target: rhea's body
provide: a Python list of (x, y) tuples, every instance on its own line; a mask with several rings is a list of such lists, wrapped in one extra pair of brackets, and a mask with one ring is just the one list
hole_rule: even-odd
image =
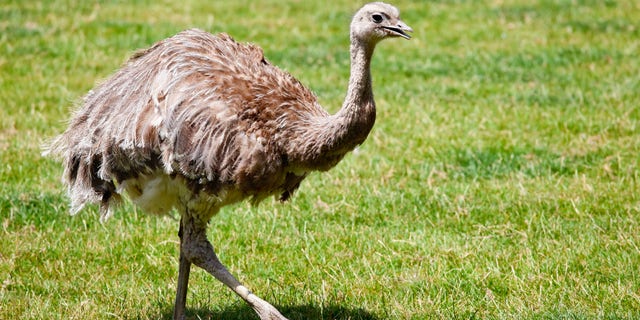
[(180, 264), (174, 318), (183, 319), (190, 266), (195, 263), (216, 277), (251, 305), (262, 319), (285, 319), (273, 306), (253, 294), (233, 277), (218, 259), (206, 236), (209, 220), (223, 206), (249, 198), (256, 202), (274, 194), (282, 200), (287, 200), (310, 171), (326, 171), (334, 166), (350, 151), (365, 140), (376, 120), (370, 72), (370, 62), (376, 43), (387, 37), (409, 37), (410, 28), (400, 20), (398, 10), (390, 5), (377, 2), (365, 5), (353, 18), (350, 31), (351, 74), (344, 103), (336, 114), (330, 115), (319, 105), (315, 96), (288, 73), (270, 64), (259, 47), (237, 42), (224, 33), (216, 36), (197, 29), (187, 30), (137, 53), (117, 72), (86, 95), (65, 132), (52, 142), (49, 150), (63, 159), (64, 181), (68, 187), (74, 214), (88, 203), (100, 203), (102, 219), (108, 217), (124, 192), (147, 213), (164, 214), (175, 208), (180, 214)]

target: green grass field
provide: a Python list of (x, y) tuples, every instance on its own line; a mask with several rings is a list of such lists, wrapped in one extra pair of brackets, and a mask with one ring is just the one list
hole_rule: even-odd
[[(640, 3), (632, 0), (569, 0), (397, 1), (404, 21), (415, 29), (413, 40), (388, 40), (378, 47), (372, 66), (379, 119), (368, 141), (329, 173), (311, 175), (289, 204), (268, 200), (255, 209), (244, 203), (225, 209), (212, 220), (209, 236), (223, 261), (241, 281), (293, 319), (640, 319)], [(102, 225), (95, 207), (69, 217), (65, 191), (60, 183), (61, 163), (40, 156), (40, 145), (63, 130), (74, 104), (97, 83), (115, 71), (134, 51), (187, 28), (198, 27), (211, 32), (228, 32), (240, 41), (260, 44), (269, 60), (287, 70), (315, 91), (326, 108), (333, 112), (340, 106), (348, 77), (348, 26), (351, 15), (362, 3), (349, 1), (97, 1), (29, 1), (5, 0), (0, 3), (0, 319), (170, 319), (177, 276), (178, 222), (170, 218), (153, 218), (127, 204)], [(190, 319), (257, 319), (248, 306), (201, 269), (193, 269), (187, 305)]]

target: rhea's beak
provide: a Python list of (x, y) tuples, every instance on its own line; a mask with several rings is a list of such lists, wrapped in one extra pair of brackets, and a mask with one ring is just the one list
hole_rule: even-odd
[(412, 33), (413, 31), (414, 30), (402, 21), (398, 19), (398, 23), (394, 26), (384, 26), (383, 28), (391, 32), (393, 35), (405, 38), (405, 39), (409, 39), (412, 37), (407, 33)]

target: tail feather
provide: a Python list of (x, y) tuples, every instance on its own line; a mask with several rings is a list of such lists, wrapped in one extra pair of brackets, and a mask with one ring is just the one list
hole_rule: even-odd
[(105, 220), (112, 215), (112, 207), (121, 202), (121, 197), (116, 191), (115, 183), (111, 178), (104, 177), (99, 174), (102, 168), (102, 157), (99, 155), (90, 156), (89, 153), (78, 146), (68, 139), (70, 132), (66, 132), (43, 147), (43, 155), (58, 158), (63, 160), (64, 172), (62, 178), (62, 182), (67, 186), (67, 190), (70, 201), (70, 207), (69, 211), (71, 215), (75, 215), (87, 204), (95, 203), (100, 205), (101, 222)]

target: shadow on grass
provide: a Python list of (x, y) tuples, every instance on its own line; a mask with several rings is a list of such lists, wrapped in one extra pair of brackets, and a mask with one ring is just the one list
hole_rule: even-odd
[[(306, 305), (301, 305), (297, 306), (275, 306), (282, 314), (290, 320), (302, 320), (306, 319), (313, 320), (380, 320), (382, 319), (360, 308), (354, 309), (350, 309), (335, 305), (320, 308), (316, 306)], [(193, 309), (187, 308), (186, 320), (198, 319), (217, 320), (215, 319), (234, 320), (257, 320), (259, 319), (255, 312), (248, 306), (244, 305), (235, 305), (219, 311), (214, 311), (206, 309)], [(173, 309), (169, 309), (160, 316), (161, 319), (172, 319)]]

